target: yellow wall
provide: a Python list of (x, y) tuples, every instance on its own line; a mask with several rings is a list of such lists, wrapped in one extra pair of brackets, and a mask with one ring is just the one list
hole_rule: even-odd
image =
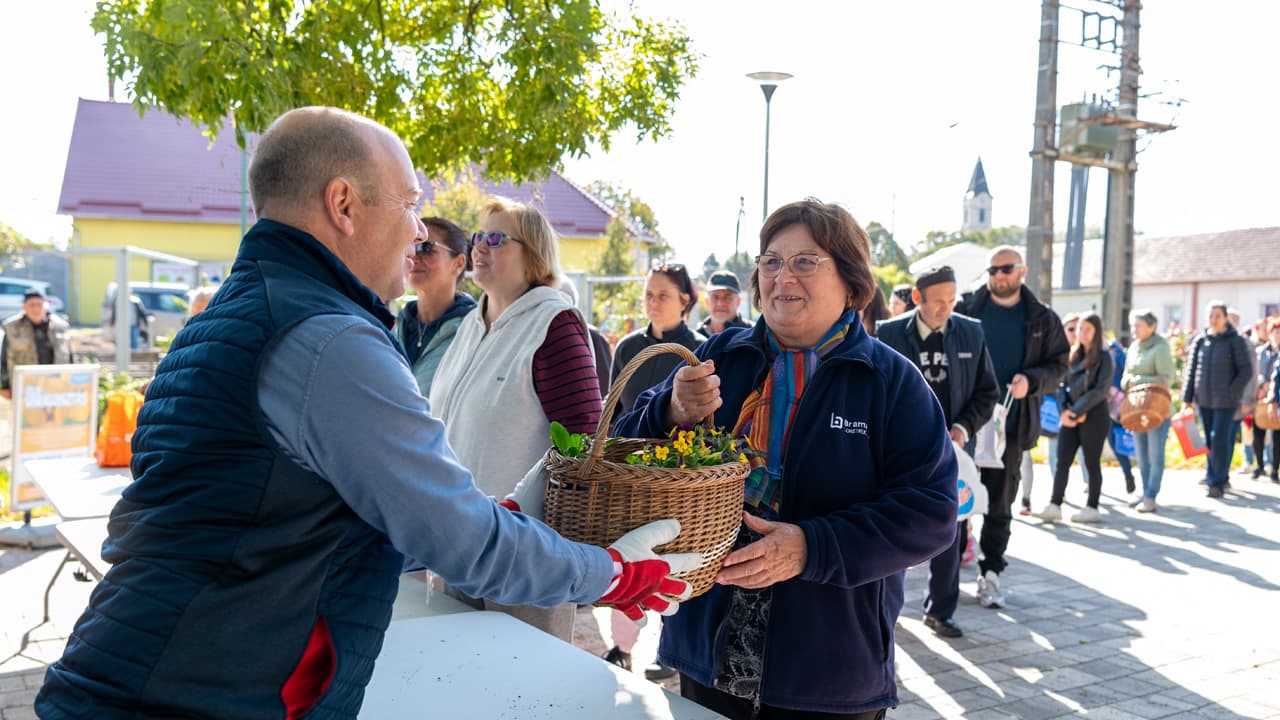
[[(560, 262), (563, 270), (589, 272), (595, 266), (607, 246), (607, 238), (603, 236), (591, 237), (593, 238), (562, 236), (560, 244)], [(640, 272), (633, 267), (633, 272)]]
[[(239, 247), (240, 233), (238, 224), (185, 223), (90, 218), (73, 218), (73, 247), (81, 248), (134, 246), (200, 261), (217, 262), (230, 266)], [(108, 283), (116, 280), (116, 257), (108, 255), (98, 256), (82, 256), (73, 261), (72, 282), (77, 284), (78, 291), (75, 306), (71, 309), (73, 322), (80, 324), (96, 324), (101, 322), (101, 309)], [(129, 273), (131, 281), (151, 281), (152, 259), (132, 258)]]

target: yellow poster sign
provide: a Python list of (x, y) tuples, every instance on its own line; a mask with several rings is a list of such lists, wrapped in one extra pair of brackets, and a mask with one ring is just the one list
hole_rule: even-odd
[(24, 470), (24, 461), (36, 458), (76, 456), (92, 456), (96, 435), (97, 413), (97, 380), (99, 367), (95, 364), (73, 365), (36, 365), (15, 367), (13, 384), (14, 434), (13, 466), (15, 471), (11, 485), (11, 508), (19, 511), (42, 503), (43, 496)]

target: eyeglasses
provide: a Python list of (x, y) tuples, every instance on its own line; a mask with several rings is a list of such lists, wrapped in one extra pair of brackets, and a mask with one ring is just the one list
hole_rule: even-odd
[(1077, 326), (1068, 326), (1064, 328), (1065, 333), (1070, 334), (1076, 334), (1077, 330)]
[(755, 261), (760, 274), (767, 278), (775, 278), (780, 275), (784, 266), (788, 266), (795, 277), (806, 277), (814, 275), (822, 262), (832, 259), (828, 257), (823, 257), (816, 254), (816, 253), (797, 253), (786, 260), (774, 254), (763, 254), (757, 257)]
[(470, 247), (474, 248), (483, 242), (487, 248), (492, 249), (500, 247), (505, 241), (510, 240), (517, 243), (524, 242), (518, 238), (511, 236), (499, 231), (493, 231), (489, 232), (481, 231), (477, 231), (471, 236)]
[(452, 257), (461, 254), (460, 252), (430, 240), (414, 243), (413, 248), (413, 252), (418, 257), (425, 257), (434, 253), (437, 248), (448, 252)]
[(1011, 274), (1016, 270), (1024, 267), (1024, 263), (1006, 263), (1008, 264), (994, 265), (987, 268), (988, 276), (996, 276), (998, 273)]

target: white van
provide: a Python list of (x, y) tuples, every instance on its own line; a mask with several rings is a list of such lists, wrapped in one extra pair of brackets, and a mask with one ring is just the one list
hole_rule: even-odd
[[(130, 292), (138, 297), (147, 311), (150, 334), (148, 344), (154, 344), (154, 338), (162, 336), (172, 338), (185, 323), (189, 307), (188, 286), (181, 283), (141, 282), (130, 282)], [(106, 328), (116, 296), (117, 283), (111, 282), (107, 287), (102, 308), (102, 324)]]
[(40, 290), (45, 295), (50, 311), (57, 313), (62, 313), (65, 305), (61, 299), (50, 294), (50, 283), (26, 278), (0, 277), (0, 321), (23, 310), (23, 296), (26, 291), (33, 288)]

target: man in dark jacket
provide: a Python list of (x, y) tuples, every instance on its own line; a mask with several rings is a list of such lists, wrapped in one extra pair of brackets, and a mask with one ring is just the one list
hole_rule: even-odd
[[(953, 314), (956, 295), (955, 274), (949, 266), (929, 270), (917, 277), (912, 293), (913, 309), (896, 318), (877, 323), (877, 338), (916, 364), (942, 406), (952, 440), (963, 448), (990, 417), (999, 393), (981, 324), (973, 319)], [(959, 595), (959, 573), (962, 557), (969, 534), (967, 520), (958, 524), (955, 543), (931, 560), (928, 590), (924, 603), (925, 624), (941, 637), (960, 637), (964, 634), (953, 618)]]
[(1234, 445), (1234, 418), (1237, 410), (1247, 411), (1248, 402), (1243, 393), (1254, 375), (1249, 346), (1228, 320), (1226, 303), (1215, 301), (1209, 305), (1209, 327), (1195, 338), (1189, 351), (1184, 381), (1183, 400), (1186, 405), (1198, 409), (1209, 449), (1206, 480), (1209, 498), (1222, 498), (1228, 478), (1228, 471)]
[(698, 328), (699, 333), (708, 338), (731, 327), (751, 328), (753, 324), (741, 318), (739, 312), (741, 301), (741, 288), (737, 275), (727, 269), (710, 274), (706, 288), (706, 300), (708, 316)]
[(1006, 421), (1006, 443), (1002, 469), (981, 469), (981, 479), (989, 493), (989, 508), (983, 524), (980, 545), (983, 557), (979, 564), (978, 599), (982, 607), (1001, 608), (1004, 603), (999, 577), (1007, 565), (1004, 557), (1010, 536), (1011, 512), (1019, 481), (1022, 453), (1035, 445), (1039, 432), (1039, 407), (1045, 394), (1054, 392), (1066, 372), (1069, 348), (1058, 316), (1023, 285), (1026, 269), (1021, 253), (1013, 247), (1003, 246), (991, 251), (987, 285), (964, 296), (954, 310), (982, 322), (998, 384), (1014, 401)]

